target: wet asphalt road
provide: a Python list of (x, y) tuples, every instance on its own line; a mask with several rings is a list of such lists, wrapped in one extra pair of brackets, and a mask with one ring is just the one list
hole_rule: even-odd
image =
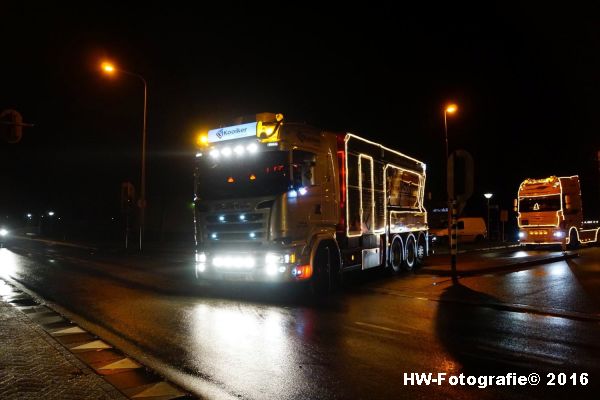
[[(558, 398), (569, 396), (596, 398), (600, 380), (600, 248), (581, 249), (580, 257), (514, 272), (467, 277), (454, 284), (448, 278), (421, 274), (388, 275), (377, 271), (349, 276), (345, 287), (328, 299), (316, 302), (305, 299), (304, 293), (295, 287), (199, 285), (191, 279), (191, 268), (184, 259), (167, 255), (143, 259), (46, 246), (30, 242), (20, 242), (0, 251), (0, 275), (19, 282), (42, 297), (95, 324), (102, 331), (119, 338), (135, 355), (150, 354), (165, 370), (178, 375), (177, 383), (207, 397), (262, 399), (338, 398), (343, 399), (435, 398)], [(404, 374), (413, 372), (484, 375), (540, 373), (543, 382), (537, 386), (479, 388), (442, 385), (423, 386), (404, 384)], [(589, 373), (588, 386), (546, 386), (548, 373)], [(481, 265), (499, 257), (513, 258), (516, 252), (478, 255)]]

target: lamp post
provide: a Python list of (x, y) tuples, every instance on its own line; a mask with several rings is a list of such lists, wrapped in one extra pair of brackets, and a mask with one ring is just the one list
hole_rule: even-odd
[(488, 242), (490, 239), (490, 225), (489, 227), (490, 221), (490, 208), (489, 204), (490, 200), (493, 196), (493, 194), (491, 193), (485, 193), (484, 196), (486, 198), (487, 202), (487, 230)]
[[(448, 243), (451, 256), (451, 269), (453, 280), (456, 279), (456, 245), (455, 240), (452, 239), (453, 212), (454, 204), (454, 199), (450, 198), (450, 194), (448, 192), (447, 196), (448, 218)], [(453, 115), (456, 112), (458, 108), (456, 104), (448, 104), (444, 110), (444, 123), (445, 145), (445, 154), (446, 176), (446, 185), (448, 189), (448, 162), (449, 154), (447, 120), (447, 114)]]
[(143, 119), (142, 142), (141, 167), (140, 190), (140, 197), (138, 202), (138, 206), (140, 210), (139, 245), (139, 250), (142, 250), (142, 245), (144, 230), (146, 201), (145, 197), (146, 187), (145, 167), (146, 147), (147, 108), (147, 82), (141, 75), (115, 67), (115, 65), (109, 62), (103, 62), (100, 67), (106, 74), (111, 75), (116, 72), (135, 77), (141, 80), (144, 86), (144, 98)]

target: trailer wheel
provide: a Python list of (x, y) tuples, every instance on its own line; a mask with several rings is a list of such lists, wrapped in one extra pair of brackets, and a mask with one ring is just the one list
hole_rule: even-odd
[(390, 263), (392, 268), (394, 272), (400, 272), (402, 268), (403, 256), (403, 248), (400, 236), (395, 236), (392, 243), (390, 250)]
[(569, 237), (569, 242), (568, 249), (573, 250), (577, 249), (579, 246), (579, 241), (577, 235), (577, 234), (574, 229), (571, 229)]
[(404, 268), (409, 271), (413, 269), (415, 265), (416, 261), (416, 255), (417, 251), (416, 246), (414, 235), (410, 234), (408, 237), (406, 243), (406, 256), (404, 262)]
[(415, 262), (417, 267), (422, 265), (424, 262), (426, 254), (426, 250), (425, 235), (420, 235), (417, 244), (416, 249)]

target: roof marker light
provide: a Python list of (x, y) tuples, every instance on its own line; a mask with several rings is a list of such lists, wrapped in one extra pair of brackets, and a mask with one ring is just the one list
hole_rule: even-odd
[(250, 153), (256, 153), (258, 150), (258, 145), (255, 143), (250, 143), (246, 148), (246, 150)]

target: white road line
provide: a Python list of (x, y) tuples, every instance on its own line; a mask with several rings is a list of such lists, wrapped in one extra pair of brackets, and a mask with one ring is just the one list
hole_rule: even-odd
[(404, 334), (408, 335), (411, 333), (409, 332), (395, 329), (377, 325), (361, 322), (356, 321), (355, 324), (362, 326), (369, 327), (382, 330), (391, 332)]

